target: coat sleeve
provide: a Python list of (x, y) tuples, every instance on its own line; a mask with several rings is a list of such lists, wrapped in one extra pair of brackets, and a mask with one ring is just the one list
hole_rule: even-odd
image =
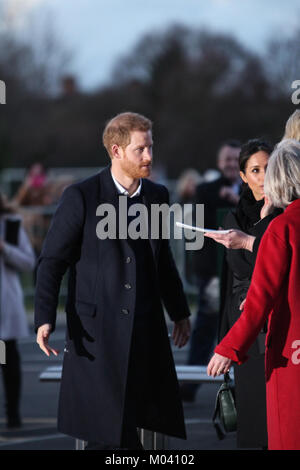
[(4, 261), (7, 265), (18, 271), (23, 272), (27, 271), (29, 272), (34, 269), (36, 259), (30, 242), (28, 237), (22, 225), (20, 228), (18, 245), (16, 246), (6, 242), (3, 242), (3, 253), (2, 251)]
[(254, 270), (254, 268), (258, 252), (259, 246), (263, 236), (272, 220), (278, 215), (277, 211), (265, 217), (258, 222), (250, 233), (251, 235), (255, 236), (252, 252), (246, 250), (246, 252), (245, 256), (247, 260), (253, 267)]
[[(158, 264), (158, 272), (160, 293), (164, 304), (169, 315), (172, 321), (179, 321), (190, 316), (190, 311), (184, 291), (182, 282), (179, 275), (170, 247), (168, 239), (162, 239)], [(169, 204), (169, 195), (167, 189), (165, 188), (165, 193), (164, 198), (166, 203)]]
[(287, 280), (291, 254), (289, 246), (272, 231), (268, 229), (262, 239), (259, 247), (257, 259), (250, 287), (248, 291), (245, 306), (242, 314), (221, 342), (215, 347), (215, 352), (240, 364), (247, 360), (246, 354), (252, 344), (257, 336), (275, 305), (280, 293), (282, 284)]
[(70, 186), (65, 190), (57, 208), (46, 237), (38, 263), (35, 302), (35, 331), (43, 324), (48, 323), (52, 325), (52, 332), (55, 328), (56, 318), (56, 312), (61, 281), (67, 269), (76, 260), (80, 247), (84, 217), (84, 204), (82, 195), (80, 189), (75, 186)]

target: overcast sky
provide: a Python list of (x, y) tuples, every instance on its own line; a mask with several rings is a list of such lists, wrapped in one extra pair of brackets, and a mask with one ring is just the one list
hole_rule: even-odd
[(289, 0), (285, 3), (281, 0), (0, 0), (0, 6), (7, 5), (15, 18), (14, 26), (21, 30), (26, 28), (28, 13), (37, 19), (47, 12), (52, 12), (56, 27), (62, 42), (74, 53), (73, 70), (83, 88), (90, 89), (103, 84), (109, 80), (112, 67), (120, 56), (129, 53), (138, 40), (147, 32), (156, 30), (160, 31), (174, 23), (197, 27), (202, 27), (219, 32), (231, 32), (245, 45), (259, 52), (263, 49), (266, 40), (272, 35), (287, 35), (299, 26), (300, 8), (299, 0)]

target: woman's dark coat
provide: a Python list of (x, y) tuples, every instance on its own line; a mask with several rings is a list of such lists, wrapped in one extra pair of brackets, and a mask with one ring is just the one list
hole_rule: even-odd
[[(96, 226), (100, 219), (96, 214), (97, 207), (103, 202), (115, 205), (117, 218), (119, 197), (111, 176), (110, 169), (106, 168), (99, 174), (67, 188), (61, 200), (46, 239), (39, 262), (35, 304), (36, 328), (45, 323), (55, 324), (58, 293), (61, 279), (66, 270), (70, 268), (68, 294), (66, 306), (67, 320), (67, 334), (59, 405), (58, 428), (62, 432), (87, 441), (102, 441), (114, 445), (120, 441), (129, 358), (132, 336), (136, 297), (136, 260), (130, 244), (127, 239), (113, 239), (99, 240), (96, 235)], [(150, 346), (150, 364), (139, 364), (142, 373), (146, 367), (149, 378), (148, 387), (143, 390), (142, 406), (138, 411), (136, 426), (179, 437), (185, 438), (185, 427), (178, 385), (161, 299), (173, 321), (178, 321), (190, 315), (180, 279), (169, 248), (168, 240), (150, 240), (155, 275), (153, 294), (156, 306), (152, 312), (147, 341)], [(146, 205), (168, 203), (168, 192), (165, 187), (143, 179), (143, 199)]]

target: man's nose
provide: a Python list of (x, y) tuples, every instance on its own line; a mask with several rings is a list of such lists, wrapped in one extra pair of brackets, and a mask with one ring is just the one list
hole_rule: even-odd
[(152, 160), (152, 150), (147, 148), (146, 148), (144, 152), (144, 160), (148, 162), (151, 162)]

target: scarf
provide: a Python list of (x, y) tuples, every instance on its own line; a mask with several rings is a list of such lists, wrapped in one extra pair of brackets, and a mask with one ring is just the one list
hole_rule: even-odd
[(239, 202), (237, 206), (236, 213), (238, 223), (242, 231), (248, 232), (252, 228), (254, 224), (260, 220), (260, 213), (262, 208), (264, 204), (264, 198), (257, 201), (248, 185), (244, 183), (242, 189)]

